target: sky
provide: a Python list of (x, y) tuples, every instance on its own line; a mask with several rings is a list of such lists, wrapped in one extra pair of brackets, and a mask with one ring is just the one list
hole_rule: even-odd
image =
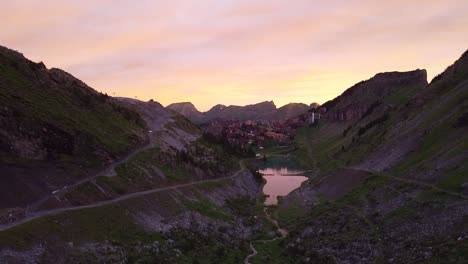
[(468, 0), (400, 0), (384, 1), (366, 0), (326, 1), (304, 0), (195, 0), (191, 1), (173, 0), (126, 1), (122, 0), (63, 0), (59, 1), (45, 0), (0, 0), (0, 45), (17, 50), (33, 61), (42, 61), (50, 68), (54, 67), (64, 69), (94, 88), (110, 95), (130, 97), (145, 100), (153, 99), (165, 105), (175, 102), (191, 101), (200, 110), (207, 110), (215, 104), (244, 105), (272, 99), (278, 107), (291, 102), (320, 103), (332, 99), (357, 82), (370, 78), (378, 72), (427, 69), (429, 80), (455, 61), (468, 47)]

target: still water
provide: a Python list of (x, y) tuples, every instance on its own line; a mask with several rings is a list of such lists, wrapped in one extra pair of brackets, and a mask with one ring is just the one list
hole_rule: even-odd
[(266, 206), (272, 205), (276, 205), (278, 202), (278, 196), (284, 196), (288, 194), (294, 190), (300, 187), (302, 183), (308, 179), (308, 177), (301, 175), (303, 171), (296, 170), (285, 168), (266, 168), (258, 171), (263, 174), (263, 178), (267, 181), (263, 188), (263, 192), (267, 197), (265, 203)]

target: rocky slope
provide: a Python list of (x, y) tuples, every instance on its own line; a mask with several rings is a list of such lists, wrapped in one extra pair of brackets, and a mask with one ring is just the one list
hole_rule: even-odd
[[(324, 105), (328, 119), (322, 119), (317, 126), (305, 128), (299, 137), (297, 157), (315, 171), (315, 175), (308, 184), (285, 198), (278, 211), (282, 224), (288, 226), (292, 235), (284, 244), (283, 263), (300, 263), (304, 261), (314, 263), (467, 263), (468, 223), (468, 176), (468, 127), (465, 122), (468, 108), (468, 52), (425, 87), (424, 72), (419, 71), (402, 74), (398, 77), (396, 73), (379, 75), (368, 81), (355, 86), (338, 98)], [(353, 104), (357, 101), (368, 106), (365, 110)], [(384, 94), (380, 94), (380, 87), (377, 83), (383, 86)], [(377, 94), (379, 103), (374, 104)], [(388, 87), (388, 80), (394, 80)], [(379, 90), (373, 93), (367, 89)]]
[(203, 123), (215, 119), (255, 120), (283, 120), (297, 116), (305, 112), (310, 108), (306, 104), (298, 103), (291, 103), (281, 107), (277, 108), (273, 101), (266, 101), (260, 103), (243, 106), (237, 106), (233, 105), (227, 106), (219, 104), (213, 107), (206, 112), (200, 112), (190, 103), (178, 103), (172, 104), (167, 107), (176, 111), (183, 115), (195, 123)]
[(177, 112), (165, 108), (155, 101), (144, 102), (127, 98), (111, 98), (95, 91), (67, 73), (57, 69), (47, 70), (43, 64), (35, 64), (16, 52), (4, 48), (0, 50), (0, 101), (2, 105), (0, 112), (0, 180), (2, 191), (0, 198), (0, 263), (189, 263), (206, 260), (229, 263), (239, 263), (249, 245), (244, 241), (262, 226), (253, 219), (259, 184), (239, 160), (210, 139), (203, 137), (199, 129)]
[(247, 249), (246, 239), (261, 228), (252, 217), (259, 186), (248, 172), (239, 174), (232, 178), (209, 182), (152, 193), (93, 208), (79, 209), (37, 219), (17, 227), (4, 231), (0, 231), (0, 263), (36, 263), (40, 262), (75, 263), (191, 263), (195, 261), (204, 262), (240, 263)]
[[(136, 262), (189, 263), (196, 260), (217, 260), (237, 264), (243, 257), (246, 245), (245, 240), (261, 227), (252, 217), (260, 186), (248, 171), (238, 167), (236, 158), (229, 155), (218, 145), (203, 138), (198, 128), (177, 113), (164, 108), (157, 102), (143, 102), (126, 98), (119, 98), (125, 105), (141, 114), (149, 130), (150, 143), (133, 156), (92, 179), (72, 186), (29, 208), (25, 221), (18, 225), (3, 225), (4, 231), (0, 231), (0, 263), (35, 263), (39, 261), (65, 263), (101, 263), (105, 262), (120, 263)], [(11, 236), (19, 239), (11, 240)]]
[(96, 92), (81, 81), (60, 69), (47, 69), (43, 63), (35, 63), (25, 58), (21, 53), (0, 46), (0, 209), (18, 206), (25, 206), (52, 192), (84, 177), (119, 159), (147, 141), (145, 124), (138, 113), (106, 95)]

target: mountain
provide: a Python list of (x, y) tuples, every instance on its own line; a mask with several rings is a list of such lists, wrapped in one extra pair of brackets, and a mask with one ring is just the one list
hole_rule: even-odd
[(242, 106), (232, 106), (217, 105), (215, 106), (205, 113), (209, 120), (218, 118), (223, 119), (255, 120), (263, 118), (263, 117), (272, 113), (276, 110), (275, 104), (271, 101), (266, 101), (259, 103), (250, 105)]
[(311, 107), (310, 107), (305, 104), (301, 103), (290, 103), (288, 104), (283, 106), (277, 109), (275, 115), (274, 114), (276, 120), (283, 120), (295, 117), (308, 111)]
[(47, 69), (43, 63), (35, 63), (27, 59), (20, 53), (0, 46), (0, 189), (0, 207), (25, 205), (71, 182), (81, 179), (87, 174), (98, 171), (107, 164), (114, 162), (145, 143), (146, 139), (145, 124), (139, 114), (106, 95), (95, 91), (71, 75), (59, 69)]
[(313, 109), (316, 109), (321, 105), (315, 102), (313, 103), (311, 103), (309, 107)]
[(334, 99), (323, 104), (320, 108), (326, 110), (328, 119), (335, 120), (351, 120), (359, 118), (375, 104), (379, 102), (385, 101), (389, 104), (406, 102), (414, 91), (423, 88), (427, 85), (427, 74), (425, 70), (416, 70), (408, 72), (389, 72), (377, 74), (369, 80), (363, 81), (346, 90), (343, 94)]
[[(235, 263), (243, 254), (243, 241), (259, 227), (252, 224), (252, 215), (261, 186), (238, 157), (227, 152), (218, 141), (202, 135), (201, 131), (186, 118), (152, 100), (145, 102), (128, 98), (113, 98), (96, 91), (71, 75), (59, 69), (47, 69), (43, 63), (34, 63), (15, 51), (0, 46), (0, 263), (131, 263), (138, 262), (161, 263), (192, 263), (194, 259), (232, 258)], [(180, 246), (187, 247), (187, 252), (180, 256)]]
[(285, 251), (290, 252), (282, 260), (309, 258), (310, 262), (355, 263), (371, 263), (380, 261), (396, 263), (463, 263), (467, 261), (468, 191), (468, 141), (467, 111), (468, 107), (468, 51), (452, 65), (426, 85), (426, 74), (423, 70), (401, 73), (381, 73), (350, 88), (340, 96), (326, 103), (319, 108), (323, 116), (315, 126), (303, 128), (296, 139), (298, 150), (293, 154), (313, 171), (316, 178), (284, 198), (278, 212), (280, 225), (290, 230), (291, 235), (285, 242)]
[(174, 103), (167, 106), (167, 108), (174, 110), (179, 113), (188, 118), (191, 120), (196, 120), (201, 119), (203, 118), (203, 114), (197, 110), (193, 104), (189, 102), (182, 102), (180, 103)]
[(291, 103), (281, 107), (277, 108), (273, 101), (265, 101), (260, 103), (243, 106), (237, 106), (233, 105), (227, 106), (220, 104), (216, 105), (206, 112), (200, 112), (190, 103), (178, 103), (172, 104), (167, 107), (180, 113), (195, 123), (204, 123), (214, 119), (222, 119), (229, 120), (227, 119), (248, 120), (285, 120), (299, 115), (307, 111), (309, 108), (306, 104), (298, 103)]

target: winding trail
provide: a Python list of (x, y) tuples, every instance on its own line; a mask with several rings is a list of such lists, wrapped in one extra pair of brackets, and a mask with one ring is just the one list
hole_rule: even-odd
[(210, 182), (215, 182), (222, 181), (228, 179), (232, 179), (241, 175), (245, 171), (245, 167), (242, 161), (239, 161), (241, 168), (232, 175), (230, 176), (214, 179), (210, 179), (197, 181), (165, 187), (157, 188), (149, 190), (132, 193), (121, 196), (114, 199), (104, 201), (96, 202), (96, 203), (78, 206), (73, 206), (61, 208), (50, 210), (46, 210), (42, 211), (32, 212), (25, 218), (19, 221), (8, 224), (0, 225), (0, 231), (6, 230), (44, 216), (56, 215), (63, 212), (98, 207), (116, 203), (126, 200), (146, 195), (169, 190), (174, 190), (178, 188), (186, 187), (205, 183)]
[(425, 182), (412, 179), (398, 177), (385, 172), (377, 171), (369, 169), (356, 167), (344, 167), (344, 168), (353, 170), (364, 171), (373, 174), (389, 178), (398, 181), (416, 185), (426, 188), (432, 189), (436, 191), (444, 193), (448, 195), (455, 196), (462, 199), (467, 200), (468, 200), (468, 196), (455, 192), (438, 187), (437, 185)]
[(252, 251), (252, 253), (247, 256), (244, 260), (244, 264), (251, 264), (249, 260), (258, 254), (258, 253), (253, 244), (254, 242), (259, 243), (266, 243), (275, 241), (281, 239), (285, 238), (288, 234), (288, 230), (285, 229), (280, 227), (278, 222), (276, 219), (272, 218), (270, 214), (267, 212), (268, 208), (266, 205), (263, 210), (265, 214), (267, 219), (274, 224), (277, 229), (277, 232), (282, 235), (281, 236), (273, 238), (274, 239), (264, 240), (256, 240), (249, 242), (249, 246)]
[(249, 243), (249, 245), (253, 253), (252, 253), (245, 258), (244, 263), (245, 264), (251, 264), (249, 260), (258, 254), (258, 252), (253, 245), (253, 242), (262, 243), (266, 243), (275, 241), (281, 239), (286, 238), (284, 237), (276, 237), (276, 238), (268, 240), (256, 240)]
[(244, 264), (250, 264), (250, 259), (258, 254), (258, 252), (254, 247), (251, 241), (249, 245), (252, 252), (252, 253), (247, 256), (244, 261)]
[[(140, 101), (128, 98), (115, 98), (115, 100), (131, 104), (139, 108), (146, 123), (148, 130), (146, 134), (147, 138), (146, 142), (142, 145), (132, 150), (122, 157), (107, 166), (96, 172), (92, 173), (88, 176), (52, 192), (26, 207), (25, 211), (26, 213), (26, 217), (28, 217), (27, 213), (38, 208), (49, 199), (55, 197), (72, 189), (80, 185), (93, 180), (100, 176), (115, 173), (115, 168), (120, 165), (128, 161), (139, 153), (153, 147), (157, 139), (157, 133), (163, 130), (166, 124), (172, 120), (172, 115), (157, 109), (151, 107)], [(159, 114), (155, 116), (150, 113), (155, 111)]]
[(82, 184), (90, 181), (95, 179), (100, 176), (108, 173), (113, 171), (118, 166), (126, 162), (139, 153), (152, 147), (153, 145), (150, 139), (146, 144), (138, 148), (131, 151), (125, 156), (119, 160), (111, 164), (105, 168), (95, 173), (94, 173), (87, 177), (66, 186), (59, 190), (47, 195), (39, 200), (28, 206), (28, 210), (33, 210), (52, 197), (57, 196), (70, 190)]

